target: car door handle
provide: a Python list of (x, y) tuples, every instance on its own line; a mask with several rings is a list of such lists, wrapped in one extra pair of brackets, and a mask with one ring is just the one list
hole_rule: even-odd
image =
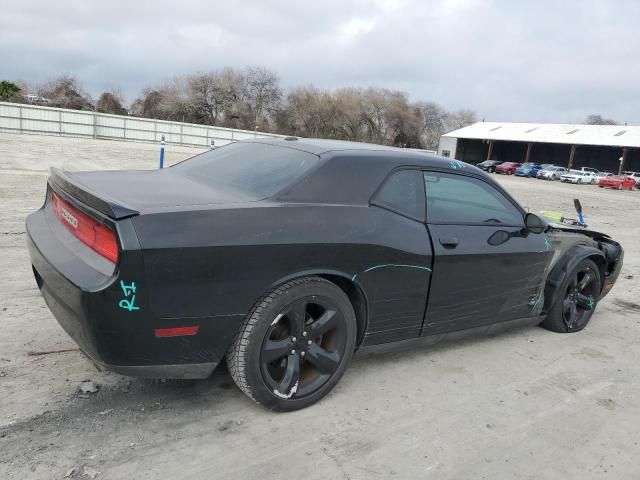
[(459, 242), (458, 238), (454, 237), (440, 237), (439, 240), (440, 244), (445, 247), (450, 248), (456, 248)]

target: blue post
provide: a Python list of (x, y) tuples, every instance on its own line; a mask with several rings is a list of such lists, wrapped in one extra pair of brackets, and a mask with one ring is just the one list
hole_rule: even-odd
[(163, 134), (162, 133), (161, 138), (160, 159), (159, 168), (161, 169), (163, 168), (164, 158), (164, 153), (165, 147), (164, 149), (165, 141), (165, 135)]

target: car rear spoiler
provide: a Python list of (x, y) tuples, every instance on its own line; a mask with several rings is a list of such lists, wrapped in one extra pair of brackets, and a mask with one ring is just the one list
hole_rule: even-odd
[(103, 193), (98, 194), (92, 191), (76, 179), (69, 172), (65, 172), (53, 166), (50, 171), (49, 183), (54, 190), (60, 190), (86, 205), (111, 218), (117, 220), (133, 216), (138, 215), (138, 211), (114, 199)]

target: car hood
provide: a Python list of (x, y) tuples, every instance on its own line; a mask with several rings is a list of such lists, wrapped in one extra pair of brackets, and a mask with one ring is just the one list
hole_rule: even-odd
[(148, 171), (104, 171), (69, 173), (66, 174), (83, 187), (99, 196), (104, 196), (140, 211), (165, 207), (205, 205), (252, 202), (258, 199), (236, 189), (225, 185), (207, 184), (195, 178), (183, 175), (168, 167), (167, 169)]

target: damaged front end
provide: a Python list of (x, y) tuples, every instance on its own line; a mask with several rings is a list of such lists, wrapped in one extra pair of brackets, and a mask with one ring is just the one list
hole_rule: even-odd
[(598, 300), (602, 299), (612, 288), (622, 268), (624, 253), (620, 244), (612, 239), (608, 235), (581, 227), (557, 223), (549, 223), (546, 233), (553, 247), (554, 255), (549, 268), (545, 290), (545, 311), (554, 304), (560, 292), (557, 292), (558, 288), (563, 282), (566, 276), (584, 259), (590, 259), (597, 265), (601, 275), (602, 283)]

